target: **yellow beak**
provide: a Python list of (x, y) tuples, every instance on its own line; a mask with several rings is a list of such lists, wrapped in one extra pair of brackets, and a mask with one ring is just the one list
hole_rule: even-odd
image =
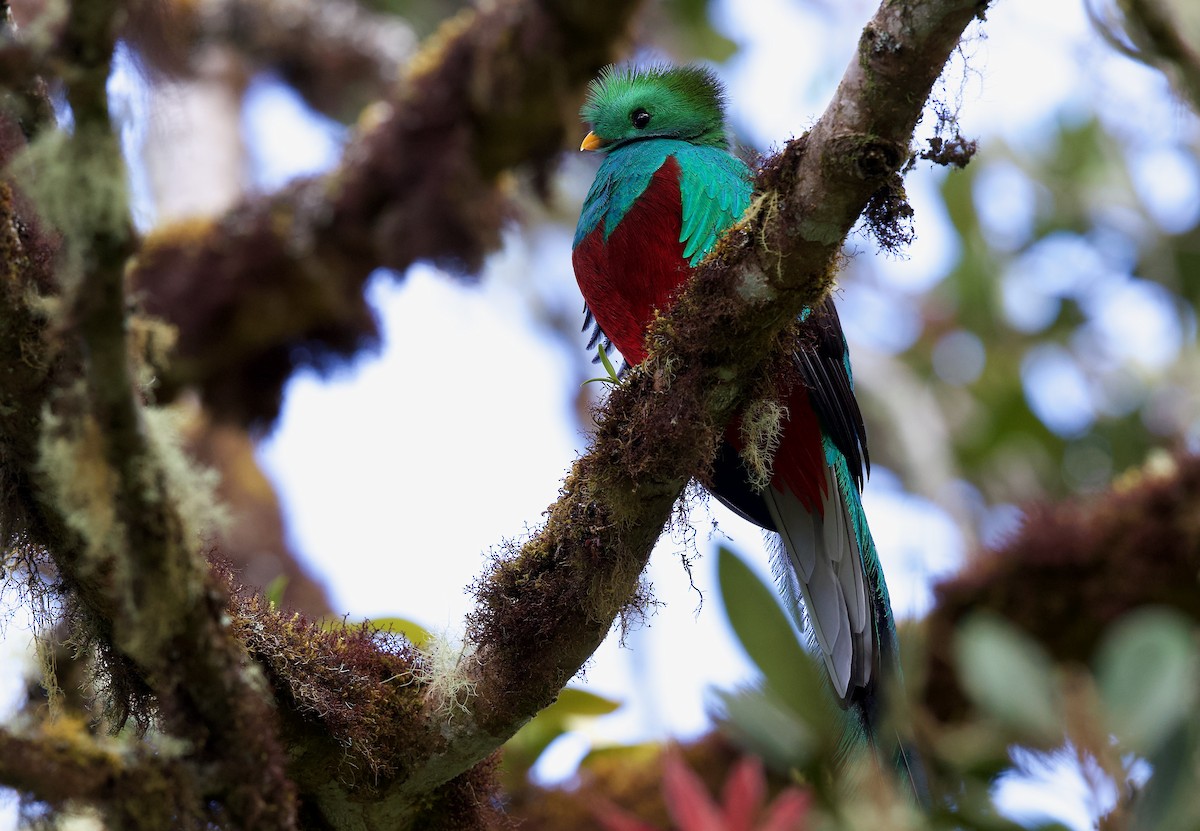
[(596, 150), (604, 146), (606, 142), (593, 132), (589, 132), (582, 141), (580, 148), (581, 151), (589, 151)]

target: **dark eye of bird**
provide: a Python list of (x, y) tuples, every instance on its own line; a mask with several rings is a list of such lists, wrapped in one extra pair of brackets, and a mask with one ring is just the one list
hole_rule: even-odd
[(651, 114), (640, 108), (631, 113), (631, 120), (636, 129), (643, 129), (647, 126), (651, 119)]

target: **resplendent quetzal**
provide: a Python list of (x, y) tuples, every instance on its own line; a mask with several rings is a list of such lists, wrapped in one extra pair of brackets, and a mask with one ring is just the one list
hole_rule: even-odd
[[(722, 87), (710, 71), (689, 67), (634, 69), (609, 67), (591, 84), (580, 116), (592, 127), (580, 148), (605, 154), (584, 204), (574, 239), (573, 265), (586, 305), (585, 314), (632, 365), (646, 357), (643, 340), (655, 309), (664, 310), (720, 235), (740, 218), (751, 199), (750, 170), (727, 148)], [(826, 666), (833, 691), (848, 710), (856, 713), (866, 735), (875, 735), (882, 675), (898, 665), (895, 629), (888, 593), (859, 497), (865, 469), (869, 470), (865, 431), (853, 390), (846, 343), (831, 300), (801, 316), (816, 333), (815, 347), (794, 356), (803, 385), (795, 384), (786, 403), (787, 419), (774, 460), (770, 485), (755, 490), (735, 447), (727, 438), (714, 463), (711, 492), (738, 514), (781, 537), (783, 545), (776, 564), (786, 601), (794, 608), (801, 598), (812, 635)]]

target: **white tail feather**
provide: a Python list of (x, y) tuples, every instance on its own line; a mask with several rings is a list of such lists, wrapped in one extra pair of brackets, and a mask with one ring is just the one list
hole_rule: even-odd
[(875, 660), (875, 637), (859, 546), (835, 476), (827, 469), (826, 493), (823, 503), (823, 516), (809, 513), (797, 497), (769, 485), (763, 493), (769, 512), (782, 539), (788, 563), (794, 572), (814, 639), (820, 649), (835, 692), (845, 701), (853, 689), (868, 684), (872, 679)]

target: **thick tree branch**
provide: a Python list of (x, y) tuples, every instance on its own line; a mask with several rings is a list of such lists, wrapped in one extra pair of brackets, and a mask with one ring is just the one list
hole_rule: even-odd
[(120, 3), (90, 0), (72, 3), (52, 60), (66, 84), (75, 122), (71, 135), (48, 135), (16, 160), (28, 170), (21, 180), (65, 237), (59, 250), (29, 229), (38, 227), (9, 184), (4, 184), (5, 253), (12, 256), (3, 289), (7, 304), (0, 322), (0, 349), (18, 359), (7, 365), (0, 411), (5, 412), (4, 474), (19, 501), (21, 517), (5, 517), (4, 535), (46, 547), (70, 596), (71, 613), (87, 622), (80, 638), (95, 638), (118, 694), (152, 697), (163, 732), (191, 743), (197, 768), (223, 772), (196, 799), (197, 816), (214, 797), (235, 826), (269, 829), (295, 827), (294, 791), (283, 772), (283, 760), (261, 679), (226, 626), (224, 599), (210, 579), (200, 548), (202, 542), (195, 500), (205, 481), (185, 464), (156, 413), (142, 406), (127, 333), (124, 269), (132, 245), (119, 149), (109, 121), (106, 89)]
[[(296, 363), (320, 363), (349, 355), (376, 338), (373, 318), (363, 299), (363, 285), (373, 269), (383, 265), (401, 271), (417, 260), (432, 260), (459, 269), (476, 270), (486, 253), (499, 247), (501, 227), (510, 214), (499, 173), (523, 161), (543, 169), (562, 147), (563, 110), (576, 104), (579, 88), (608, 60), (638, 2), (630, 0), (600, 6), (565, 0), (502, 0), (452, 19), (423, 47), (390, 105), (377, 107), (346, 151), (342, 165), (328, 176), (299, 182), (272, 196), (249, 201), (216, 222), (167, 227), (149, 237), (132, 276), (149, 310), (180, 327), (177, 355), (162, 393), (167, 396), (183, 385), (198, 385), (214, 413), (243, 420), (271, 420), (276, 414), (283, 383)], [(224, 333), (216, 344), (211, 333)]]
[(929, 92), (965, 27), (985, 6), (968, 0), (885, 4), (864, 30), (859, 49), (829, 107), (808, 136), (793, 142), (759, 174), (752, 210), (704, 264), (673, 310), (652, 329), (652, 356), (609, 398), (593, 448), (573, 469), (543, 531), (511, 561), (500, 563), (479, 588), (480, 601), (472, 633), (480, 651), (477, 717), (500, 734), (515, 728), (572, 676), (608, 630), (617, 612), (628, 602), (650, 550), (687, 480), (707, 468), (723, 427), (756, 383), (778, 340), (803, 308), (816, 304), (828, 292), (841, 243), (871, 198), (908, 159), (908, 144)]
[[(1194, 111), (1200, 112), (1200, 53), (1196, 44), (1190, 44), (1182, 37), (1180, 25), (1159, 0), (1117, 0), (1116, 4), (1121, 16), (1121, 22), (1111, 21), (1093, 7), (1093, 3), (1089, 0), (1085, 7), (1095, 27), (1112, 47), (1128, 57), (1163, 71), (1188, 101)], [(1115, 32), (1119, 28), (1123, 30), (1124, 37)]]
[(146, 830), (179, 827), (188, 820), (195, 821), (195, 783), (182, 777), (183, 768), (173, 766), (169, 755), (122, 745), (119, 741), (98, 739), (88, 734), (82, 723), (70, 718), (61, 718), (41, 725), (31, 732), (16, 733), (0, 728), (0, 781), (46, 804), (55, 805), (84, 802), (114, 806), (113, 817), (121, 827)]

